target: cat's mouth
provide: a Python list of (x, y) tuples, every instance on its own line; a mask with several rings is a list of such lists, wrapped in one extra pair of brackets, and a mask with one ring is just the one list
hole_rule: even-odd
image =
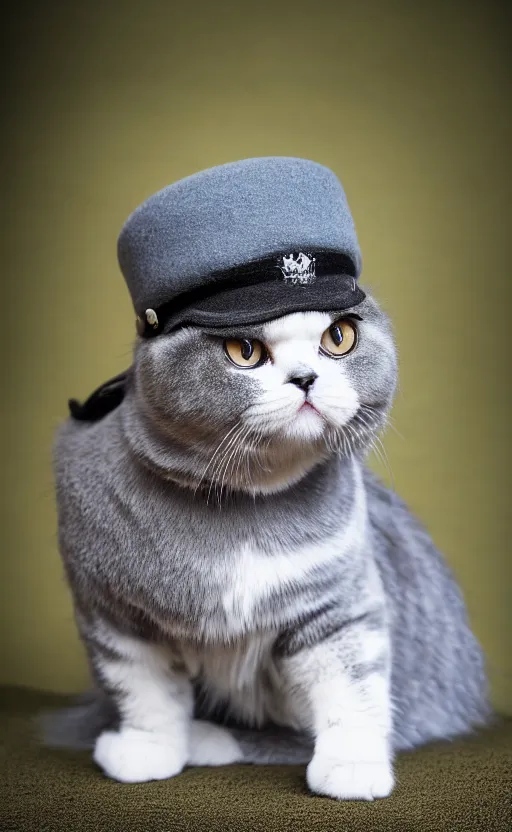
[(321, 413), (310, 401), (306, 399), (300, 407), (297, 413), (312, 411), (319, 416), (323, 418)]

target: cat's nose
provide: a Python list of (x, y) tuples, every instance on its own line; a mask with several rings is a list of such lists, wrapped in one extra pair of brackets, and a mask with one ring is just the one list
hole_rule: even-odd
[(289, 383), (291, 383), (295, 385), (307, 393), (309, 389), (314, 382), (319, 376), (313, 371), (309, 371), (304, 373), (298, 374), (293, 377), (289, 379)]

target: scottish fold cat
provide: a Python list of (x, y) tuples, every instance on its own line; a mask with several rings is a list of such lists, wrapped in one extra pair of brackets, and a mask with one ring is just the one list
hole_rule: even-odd
[(402, 501), (370, 472), (364, 461), (386, 423), (397, 380), (397, 359), (389, 320), (369, 294), (361, 304), (342, 313), (300, 312), (261, 325), (217, 330), (186, 327), (154, 339), (138, 339), (123, 399), (102, 417), (89, 422), (71, 418), (59, 429), (54, 447), (60, 547), (95, 686), (76, 707), (49, 719), (47, 741), (55, 745), (93, 745), (94, 760), (109, 777), (127, 783), (174, 777), (187, 766), (215, 766), (236, 763), (307, 763), (307, 782), (313, 793), (340, 799), (371, 799), (389, 796), (394, 786), (393, 756), (435, 739), (455, 737), (487, 722), (490, 715), (482, 652), (470, 629), (462, 595), (446, 563)]

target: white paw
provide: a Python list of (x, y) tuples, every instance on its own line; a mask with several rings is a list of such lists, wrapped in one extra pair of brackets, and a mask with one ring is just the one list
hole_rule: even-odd
[(313, 792), (342, 800), (369, 800), (389, 796), (394, 785), (393, 769), (389, 758), (387, 738), (375, 730), (347, 730), (340, 727), (333, 727), (319, 734), (315, 743), (315, 752), (307, 770), (307, 782)]
[(188, 764), (192, 766), (216, 766), (227, 765), (242, 760), (243, 755), (238, 743), (228, 730), (207, 721), (195, 720), (190, 723)]
[(394, 779), (391, 764), (386, 762), (352, 762), (344, 761), (336, 763), (330, 758), (315, 754), (308, 766), (307, 773), (307, 781), (310, 788), (316, 794), (325, 795), (341, 800), (369, 800), (390, 796), (394, 785)]
[(186, 762), (186, 741), (177, 739), (173, 744), (173, 738), (135, 729), (125, 728), (118, 732), (103, 732), (96, 742), (93, 758), (108, 776), (116, 780), (127, 783), (143, 782), (153, 780), (167, 779), (181, 772)]

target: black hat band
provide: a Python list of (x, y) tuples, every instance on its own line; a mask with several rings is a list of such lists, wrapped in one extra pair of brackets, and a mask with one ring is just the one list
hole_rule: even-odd
[(283, 255), (277, 255), (209, 276), (207, 284), (177, 296), (167, 303), (153, 309), (147, 309), (137, 319), (137, 331), (141, 337), (150, 338), (181, 326), (194, 325), (213, 327), (261, 323), (294, 311), (319, 310), (340, 310), (358, 305), (366, 296), (356, 283), (356, 269), (352, 260), (339, 252), (325, 251), (308, 252), (296, 251)]

